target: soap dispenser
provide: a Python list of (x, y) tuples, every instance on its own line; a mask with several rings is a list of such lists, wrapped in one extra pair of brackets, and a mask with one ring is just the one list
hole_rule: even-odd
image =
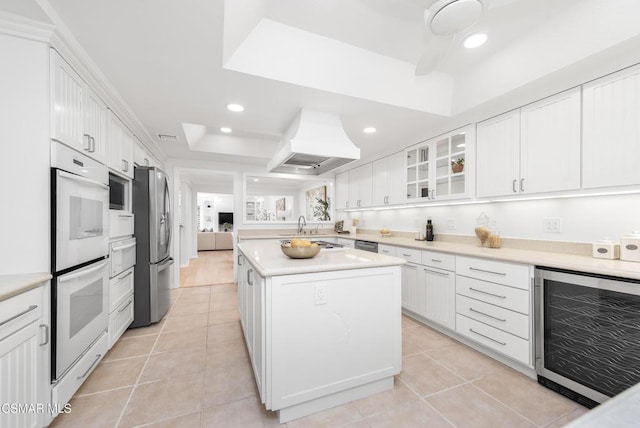
[(426, 228), (426, 240), (429, 241), (434, 241), (434, 230), (432, 222), (433, 221), (429, 218), (427, 221)]

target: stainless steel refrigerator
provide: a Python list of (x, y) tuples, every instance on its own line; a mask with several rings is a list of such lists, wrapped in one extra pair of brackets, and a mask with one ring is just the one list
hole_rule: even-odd
[(136, 259), (134, 282), (134, 320), (130, 327), (142, 327), (159, 321), (166, 313), (170, 305), (171, 267), (173, 260), (170, 256), (170, 248), (172, 235), (171, 226), (171, 212), (170, 189), (167, 175), (161, 170), (155, 167), (136, 167), (133, 185), (133, 211), (135, 215)]

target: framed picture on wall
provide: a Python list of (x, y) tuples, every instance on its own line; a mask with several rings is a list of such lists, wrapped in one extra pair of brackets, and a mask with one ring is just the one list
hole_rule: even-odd
[(331, 220), (329, 212), (329, 202), (327, 196), (327, 186), (322, 186), (306, 191), (305, 194), (306, 218), (310, 220), (323, 221)]
[(281, 198), (281, 199), (276, 200), (275, 204), (276, 206), (276, 211), (285, 211), (286, 209), (286, 202), (285, 198)]

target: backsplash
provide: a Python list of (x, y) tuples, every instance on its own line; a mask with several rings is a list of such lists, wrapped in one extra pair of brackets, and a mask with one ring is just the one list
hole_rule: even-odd
[[(503, 202), (494, 202), (482, 204), (457, 205), (389, 210), (350, 212), (337, 212), (337, 220), (360, 219), (359, 228), (374, 230), (384, 228), (416, 234), (419, 230), (423, 231), (428, 217), (434, 222), (436, 239), (438, 234), (459, 235), (473, 235), (477, 217), (484, 211), (494, 221), (503, 238), (590, 243), (606, 236), (615, 241), (634, 230), (640, 230), (640, 194), (628, 194), (616, 195)], [(544, 232), (544, 219), (561, 220), (561, 232)], [(455, 229), (449, 227), (453, 222)]]

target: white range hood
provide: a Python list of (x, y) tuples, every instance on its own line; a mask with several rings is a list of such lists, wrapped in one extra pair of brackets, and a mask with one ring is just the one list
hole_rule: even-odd
[(360, 158), (360, 149), (356, 147), (346, 134), (344, 130), (339, 116), (332, 114), (307, 109), (303, 109), (284, 134), (282, 143), (279, 149), (267, 166), (270, 172), (274, 172), (313, 175), (318, 175), (339, 167)]

